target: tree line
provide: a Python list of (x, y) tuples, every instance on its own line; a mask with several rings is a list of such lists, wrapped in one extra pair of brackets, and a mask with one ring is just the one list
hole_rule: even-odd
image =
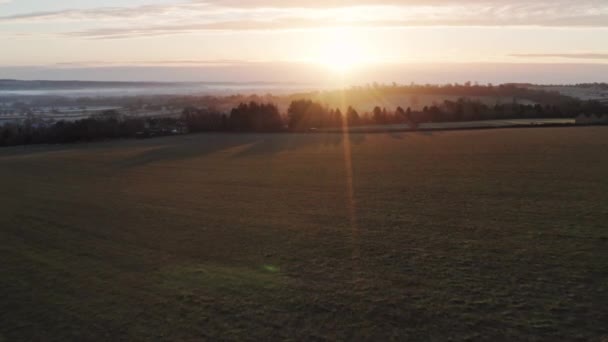
[(470, 99), (462, 98), (455, 101), (447, 100), (442, 103), (424, 107), (420, 110), (399, 107), (392, 109), (376, 106), (372, 111), (358, 112), (353, 106), (345, 109), (332, 108), (309, 99), (293, 100), (283, 115), (275, 104), (252, 101), (240, 104), (227, 113), (208, 108), (186, 107), (179, 118), (144, 118), (123, 116), (117, 110), (110, 110), (90, 118), (73, 121), (61, 121), (51, 124), (46, 124), (29, 119), (19, 124), (11, 123), (0, 126), (0, 146), (52, 143), (67, 143), (126, 138), (142, 137), (201, 132), (299, 132), (330, 128), (400, 124), (407, 125), (414, 130), (422, 123), (525, 118), (570, 118), (582, 115), (608, 115), (608, 105), (597, 101), (582, 101), (576, 100), (552, 105), (510, 103), (490, 105)]

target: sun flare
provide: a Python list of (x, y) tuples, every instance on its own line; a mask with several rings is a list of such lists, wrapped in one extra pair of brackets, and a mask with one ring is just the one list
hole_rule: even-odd
[(343, 42), (338, 42), (325, 49), (324, 54), (319, 61), (332, 71), (345, 72), (353, 69), (362, 64), (363, 64), (364, 60), (355, 45)]
[(353, 70), (369, 61), (370, 59), (364, 45), (358, 38), (355, 31), (348, 29), (338, 29), (328, 33), (327, 38), (322, 46), (321, 51), (316, 59), (319, 64), (323, 65), (333, 72), (345, 73)]

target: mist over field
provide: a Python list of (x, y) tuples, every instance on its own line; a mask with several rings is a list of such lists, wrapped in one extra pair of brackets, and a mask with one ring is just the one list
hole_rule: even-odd
[(223, 64), (207, 66), (203, 65), (151, 66), (93, 66), (28, 66), (0, 67), (0, 75), (4, 78), (31, 80), (67, 80), (108, 81), (183, 82), (246, 83), (242, 85), (219, 85), (209, 90), (230, 90), (239, 87), (243, 90), (255, 90), (255, 88), (247, 88), (247, 83), (271, 83), (261, 89), (277, 92), (283, 92), (285, 88), (316, 89), (357, 85), (376, 82), (385, 83), (413, 83), (425, 84), (464, 83), (468, 81), (493, 84), (510, 83), (562, 84), (605, 82), (608, 78), (608, 64), (549, 64), (537, 63), (533, 64), (511, 63), (436, 63), (432, 64), (414, 63), (363, 66), (344, 75), (332, 71), (323, 66), (306, 63), (245, 63), (236, 61)]

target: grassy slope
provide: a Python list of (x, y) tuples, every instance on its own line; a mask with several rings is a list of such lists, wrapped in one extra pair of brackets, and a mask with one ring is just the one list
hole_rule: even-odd
[(51, 148), (4, 149), (0, 156), (0, 340), (179, 340), (212, 338), (260, 340), (264, 337), (287, 339), (416, 339), (479, 338), (563, 340), (596, 339), (608, 335), (608, 156), (608, 128), (539, 129), (352, 136), (354, 201), (350, 200), (341, 135), (205, 135)]

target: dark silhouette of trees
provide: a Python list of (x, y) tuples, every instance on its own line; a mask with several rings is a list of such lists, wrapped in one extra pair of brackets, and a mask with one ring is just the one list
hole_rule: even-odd
[(358, 113), (354, 108), (349, 106), (347, 110), (346, 116), (347, 120), (346, 120), (348, 125), (351, 126), (356, 126), (360, 124), (360, 117)]
[(395, 111), (395, 115), (396, 119), (399, 123), (405, 123), (407, 122), (407, 118), (406, 113), (403, 109), (402, 107), (398, 106)]
[(348, 120), (347, 118), (338, 107), (337, 109), (335, 109), (333, 117), (334, 118), (333, 121), (334, 125), (331, 127), (341, 127), (348, 124), (347, 121)]
[(385, 124), (386, 124), (386, 121), (383, 115), (382, 109), (378, 106), (375, 106), (373, 110), (373, 120), (375, 124), (380, 124), (378, 125)]
[(401, 124), (405, 123), (406, 124), (412, 129), (417, 129), (418, 124), (414, 119), (412, 116), (412, 111), (410, 107), (409, 106), (405, 112), (402, 107), (397, 107), (397, 108), (394, 115), (395, 115), (395, 122)]
[(187, 127), (188, 131), (193, 132), (222, 131), (227, 130), (228, 126), (228, 119), (226, 115), (214, 110), (204, 109), (200, 109), (193, 107), (188, 107), (183, 110), (181, 119)]
[(291, 103), (288, 109), (287, 116), (289, 129), (293, 131), (304, 131), (326, 127), (337, 127), (341, 126), (341, 113), (339, 110), (333, 111), (333, 113), (324, 106), (311, 100), (296, 100)]
[[(0, 146), (51, 143), (67, 143), (111, 139), (160, 136), (190, 132), (256, 132), (311, 131), (323, 129), (340, 129), (345, 125), (349, 126), (407, 124), (412, 129), (417, 129), (421, 123), (503, 119), (572, 118), (584, 115), (588, 117), (608, 115), (608, 104), (597, 101), (586, 101), (570, 98), (559, 94), (519, 87), (515, 85), (485, 86), (470, 83), (465, 85), (425, 86), (412, 85), (405, 87), (397, 85), (386, 87), (376, 84), (373, 92), (383, 94), (401, 94), (405, 88), (413, 98), (421, 94), (462, 94), (457, 100), (448, 100), (421, 108), (384, 108), (378, 105), (370, 112), (359, 113), (352, 105), (345, 109), (334, 109), (310, 99), (295, 99), (290, 104), (285, 116), (282, 116), (277, 106), (271, 103), (272, 97), (245, 96), (187, 98), (183, 97), (170, 98), (171, 108), (184, 108), (180, 116), (151, 118), (129, 117), (116, 110), (107, 110), (86, 119), (51, 123), (41, 120), (31, 109), (37, 105), (16, 102), (4, 107), (3, 111), (20, 114), (21, 122), (0, 125)], [(151, 103), (138, 99), (127, 103), (126, 112), (130, 113), (132, 109), (164, 110), (165, 103), (150, 98)], [(47, 104), (57, 102), (58, 108), (68, 102), (72, 106), (85, 106), (100, 104), (96, 98), (73, 100), (46, 98)], [(348, 99), (369, 90), (354, 88), (349, 91)], [(485, 102), (468, 97), (468, 93), (486, 97)], [(229, 110), (234, 105), (226, 106), (227, 101), (243, 100), (239, 105)], [(487, 96), (495, 96), (495, 102), (488, 104)], [(211, 108), (225, 108), (218, 110)]]
[(282, 130), (284, 125), (278, 109), (274, 104), (261, 104), (253, 101), (248, 104), (242, 103), (237, 107), (232, 109), (229, 120), (229, 126), (231, 130), (235, 131), (274, 132)]

